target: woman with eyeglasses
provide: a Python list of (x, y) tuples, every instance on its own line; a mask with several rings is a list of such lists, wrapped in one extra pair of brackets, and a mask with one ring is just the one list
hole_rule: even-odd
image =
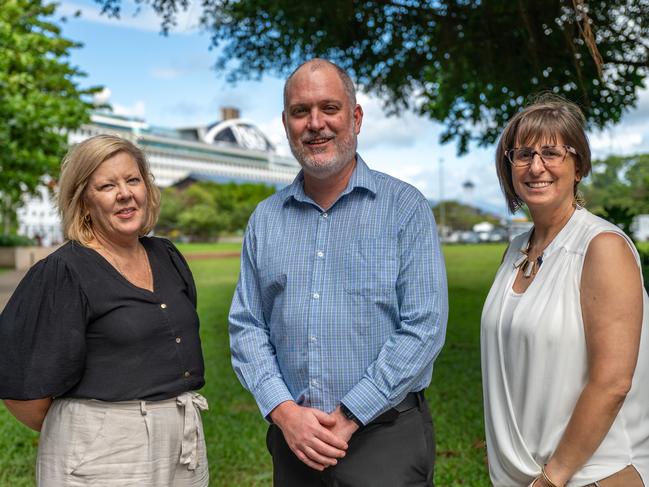
[(649, 299), (643, 285), (638, 253), (630, 239), (616, 226), (588, 212), (582, 205), (577, 186), (591, 169), (590, 150), (584, 128), (584, 116), (576, 105), (555, 96), (545, 96), (513, 117), (499, 139), (495, 162), (501, 186), (511, 212), (526, 204), (535, 226), (529, 231), (514, 238), (504, 256), (483, 309), (481, 328), (482, 368), (486, 435), (490, 476), (495, 487), (531, 486), (536, 487), (572, 486), (631, 487), (649, 485)]

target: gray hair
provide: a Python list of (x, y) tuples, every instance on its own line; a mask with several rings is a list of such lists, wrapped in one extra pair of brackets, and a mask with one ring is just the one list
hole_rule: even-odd
[(297, 67), (287, 78), (285, 82), (283, 91), (284, 109), (287, 109), (288, 97), (288, 88), (291, 81), (294, 76), (299, 70), (308, 65), (310, 65), (311, 72), (327, 66), (333, 68), (342, 82), (352, 110), (357, 105), (356, 96), (356, 90), (353, 81), (347, 72), (332, 62), (321, 58), (315, 58), (304, 62)]

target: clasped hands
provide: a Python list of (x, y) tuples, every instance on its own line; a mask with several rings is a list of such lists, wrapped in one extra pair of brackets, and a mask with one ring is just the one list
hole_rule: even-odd
[(326, 468), (337, 464), (337, 460), (344, 457), (348, 446), (348, 442), (352, 435), (359, 427), (355, 422), (348, 419), (342, 414), (339, 407), (329, 414), (317, 409), (300, 406), (292, 401), (285, 401), (276, 407), (270, 414), (272, 421), (280, 428), (289, 447), (299, 460), (315, 470), (322, 471)]

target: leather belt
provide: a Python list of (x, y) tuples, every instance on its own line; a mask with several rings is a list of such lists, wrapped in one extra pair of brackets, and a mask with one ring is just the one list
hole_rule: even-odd
[(394, 421), (398, 418), (399, 414), (414, 408), (419, 408), (425, 400), (423, 390), (420, 391), (408, 393), (402, 402), (384, 412), (369, 423), (370, 424), (374, 424), (389, 423)]

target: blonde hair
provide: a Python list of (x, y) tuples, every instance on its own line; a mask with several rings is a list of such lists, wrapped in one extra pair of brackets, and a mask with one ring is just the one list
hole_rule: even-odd
[[(511, 165), (506, 155), (507, 151), (515, 147), (517, 143), (528, 144), (534, 144), (546, 140), (555, 143), (560, 136), (564, 143), (576, 149), (575, 164), (576, 168), (581, 178), (587, 177), (591, 169), (591, 153), (585, 129), (586, 122), (583, 113), (577, 105), (557, 95), (545, 93), (539, 96), (535, 101), (513, 117), (508, 123), (501, 136), (496, 149), (496, 165), (499, 182), (506, 199), (509, 209), (513, 213), (525, 204), (516, 193), (513, 185)], [(578, 188), (578, 182), (574, 183), (573, 193), (577, 204), (583, 205)]]
[(125, 152), (133, 157), (137, 164), (145, 185), (147, 202), (145, 220), (139, 235), (145, 235), (152, 229), (157, 221), (160, 207), (160, 192), (155, 183), (145, 156), (142, 150), (126, 139), (113, 135), (98, 135), (87, 139), (71, 148), (63, 160), (59, 184), (57, 203), (63, 226), (63, 232), (66, 239), (76, 241), (86, 246), (95, 238), (92, 226), (84, 200), (84, 196), (90, 177), (101, 164), (119, 153)]

